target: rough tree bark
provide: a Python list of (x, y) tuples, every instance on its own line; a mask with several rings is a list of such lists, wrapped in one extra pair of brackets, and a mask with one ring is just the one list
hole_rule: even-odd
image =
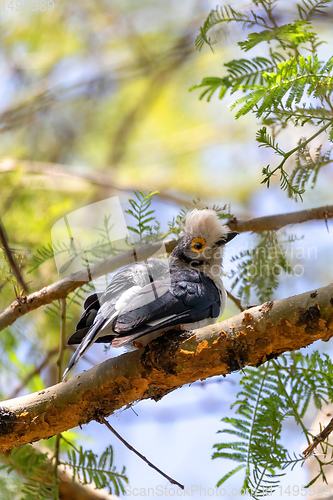
[(169, 392), (185, 384), (216, 375), (226, 375), (247, 365), (256, 366), (287, 351), (295, 350), (308, 345), (319, 339), (327, 342), (333, 335), (333, 284), (320, 289), (255, 307), (227, 320), (196, 331), (194, 336), (180, 343), (179, 335), (167, 334), (147, 347), (109, 360), (67, 381), (48, 388), (39, 392), (0, 403), (0, 451), (52, 436), (66, 430), (110, 414), (139, 400), (150, 398), (157, 400)]

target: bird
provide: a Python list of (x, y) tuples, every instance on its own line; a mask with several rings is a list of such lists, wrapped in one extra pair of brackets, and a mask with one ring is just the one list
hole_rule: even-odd
[(96, 342), (110, 343), (112, 347), (130, 346), (143, 347), (168, 330), (175, 329), (190, 331), (214, 323), (224, 310), (227, 296), (222, 280), (222, 262), (224, 245), (231, 241), (238, 233), (230, 230), (228, 226), (222, 222), (215, 210), (194, 208), (186, 217), (181, 229), (181, 237), (167, 260), (152, 258), (144, 262), (138, 262), (125, 266), (115, 274), (104, 292), (93, 293), (85, 300), (83, 313), (77, 325), (75, 333), (68, 339), (68, 345), (79, 344), (63, 374), (63, 380), (91, 346)]

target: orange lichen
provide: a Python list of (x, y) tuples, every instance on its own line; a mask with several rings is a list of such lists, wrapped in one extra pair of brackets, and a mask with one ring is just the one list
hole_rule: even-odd
[(201, 353), (204, 349), (208, 348), (208, 342), (207, 340), (203, 340), (203, 341), (199, 343), (197, 347), (196, 352), (195, 354), (197, 355)]
[(247, 312), (244, 312), (244, 316), (242, 320), (242, 324), (245, 325), (249, 323), (252, 323), (254, 318), (253, 319), (253, 315)]
[(29, 415), (29, 412), (25, 411), (26, 412), (23, 412), (17, 415), (18, 418), (22, 418), (20, 417), (24, 418)]

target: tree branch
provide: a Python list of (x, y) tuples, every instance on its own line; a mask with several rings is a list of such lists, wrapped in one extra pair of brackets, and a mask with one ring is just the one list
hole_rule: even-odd
[[(46, 287), (25, 297), (20, 297), (13, 302), (10, 306), (0, 313), (0, 331), (10, 325), (17, 319), (27, 313), (56, 300), (64, 298), (78, 287), (88, 283), (86, 270), (82, 270), (70, 276), (60, 280)], [(295, 212), (240, 221), (235, 218), (227, 223), (231, 229), (239, 232), (273, 230), (283, 227), (290, 224), (301, 223), (311, 220), (325, 220), (333, 218), (333, 205)], [(145, 260), (154, 254), (161, 246), (162, 242), (155, 242), (136, 247), (135, 252), (130, 250), (114, 257), (111, 257), (97, 264), (91, 268), (91, 280), (116, 270), (120, 267), (134, 262), (137, 260)], [(177, 243), (177, 239), (163, 241), (167, 252), (170, 253)]]
[(175, 480), (169, 476), (151, 462), (143, 455), (125, 440), (109, 423), (104, 416), (100, 417), (100, 423), (104, 423), (109, 430), (131, 451), (132, 451), (144, 461), (148, 466), (152, 468), (160, 474), (165, 478), (172, 484), (179, 486), (183, 491), (184, 489), (184, 485)]
[(332, 418), (327, 426), (318, 434), (313, 438), (313, 442), (302, 452), (305, 457), (308, 457), (312, 452), (321, 442), (325, 441), (328, 437), (333, 431), (333, 418)]
[(41, 391), (4, 402), (0, 404), (0, 451), (54, 435), (79, 425), (108, 416), (117, 410), (136, 401), (151, 398), (157, 401), (169, 392), (183, 385), (217, 375), (224, 375), (240, 369), (245, 365), (256, 366), (287, 351), (297, 350), (310, 344), (319, 339), (327, 341), (333, 336), (333, 284), (317, 290), (255, 307), (220, 323), (197, 330), (189, 339), (180, 343), (180, 334), (167, 334), (146, 347), (106, 361), (71, 379)]
[(256, 232), (260, 231), (277, 230), (290, 224), (294, 224), (306, 222), (312, 220), (327, 220), (333, 218), (333, 205), (328, 205), (328, 206), (313, 208), (284, 214), (280, 214), (271, 216), (267, 216), (240, 221), (235, 218), (232, 219), (228, 224), (231, 230), (241, 232), (245, 232), (249, 231)]

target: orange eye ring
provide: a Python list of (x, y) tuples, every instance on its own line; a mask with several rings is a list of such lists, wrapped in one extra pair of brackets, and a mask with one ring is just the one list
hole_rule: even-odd
[(204, 250), (206, 245), (206, 241), (204, 238), (200, 237), (195, 237), (197, 238), (192, 239), (191, 243), (191, 247), (192, 251), (200, 253)]

